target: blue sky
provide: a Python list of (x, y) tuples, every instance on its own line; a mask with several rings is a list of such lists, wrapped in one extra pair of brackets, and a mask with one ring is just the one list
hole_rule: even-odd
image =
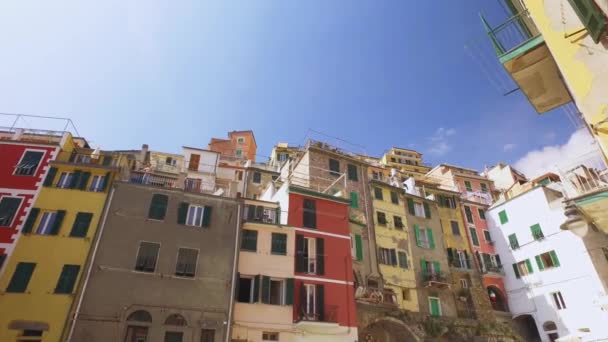
[[(173, 152), (184, 145), (205, 147), (211, 137), (222, 137), (230, 130), (253, 129), (257, 137), (259, 160), (263, 160), (277, 141), (302, 144), (310, 128), (365, 146), (354, 150), (378, 156), (391, 146), (411, 147), (423, 153), (428, 163), (446, 162), (477, 168), (500, 161), (515, 162), (531, 150), (552, 144), (564, 144), (575, 129), (561, 110), (538, 116), (520, 92), (505, 97), (489, 80), (475, 60), (465, 52), (464, 45), (484, 34), (477, 14), (482, 9), (493, 25), (506, 17), (497, 1), (417, 1), (415, 8), (410, 1), (197, 1), (74, 1), (52, 2), (8, 1), (0, 3), (0, 112), (67, 116), (73, 120), (82, 136), (105, 149), (131, 149), (147, 143), (152, 149)], [(478, 43), (474, 51), (489, 56)]]

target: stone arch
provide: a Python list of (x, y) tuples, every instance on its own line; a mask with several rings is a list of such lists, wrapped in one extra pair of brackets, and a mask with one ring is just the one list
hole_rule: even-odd
[(392, 317), (382, 317), (371, 320), (365, 328), (359, 330), (359, 335), (358, 342), (398, 342), (421, 341), (411, 330), (410, 327), (400, 320)]
[(164, 324), (166, 325), (177, 326), (188, 326), (187, 321), (184, 316), (183, 316), (179, 314), (170, 314), (166, 319)]
[(127, 317), (127, 321), (135, 322), (150, 323), (152, 322), (152, 318), (151, 314), (147, 311), (143, 310), (137, 310), (133, 312)]
[(492, 306), (493, 310), (505, 312), (509, 311), (507, 302), (506, 297), (500, 289), (493, 285), (487, 286), (487, 291), (490, 302)]
[(526, 341), (535, 341), (540, 340), (540, 334), (535, 321), (533, 317), (529, 314), (523, 314), (513, 318), (514, 326), (515, 329), (519, 334)]

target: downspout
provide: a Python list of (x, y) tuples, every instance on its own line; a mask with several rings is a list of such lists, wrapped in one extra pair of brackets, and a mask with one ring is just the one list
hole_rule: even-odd
[(225, 339), (225, 342), (230, 342), (231, 334), (232, 317), (234, 304), (235, 291), (235, 287), (237, 279), (235, 279), (237, 273), (239, 244), (238, 245), (238, 241), (240, 241), (239, 236), (241, 221), (241, 205), (242, 201), (240, 199), (237, 206), (237, 221), (235, 227), (235, 238), (234, 253), (233, 258), (232, 279), (229, 310), (228, 316), (227, 331)]
[(74, 314), (71, 325), (70, 324), (69, 332), (65, 341), (70, 342), (72, 338), (75, 329), (75, 325), (77, 321), (80, 310), (84, 297), (88, 282), (90, 278), (91, 273), (98, 248), (105, 225), (110, 206), (111, 205), (115, 189), (113, 185), (112, 187), (105, 207), (101, 225), (97, 234), (95, 244), (91, 256), (82, 288), (82, 289)]

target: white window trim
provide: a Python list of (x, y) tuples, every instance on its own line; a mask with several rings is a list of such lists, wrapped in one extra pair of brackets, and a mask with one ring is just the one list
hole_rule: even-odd
[(286, 299), (286, 279), (282, 278), (278, 278), (270, 277), (269, 291), (270, 289), (273, 281), (278, 282), (280, 282), (280, 295), (279, 304), (274, 304), (270, 303), (270, 293), (269, 296), (269, 304), (272, 305), (278, 305), (282, 306), (285, 305)]
[[(38, 225), (37, 225), (35, 233), (39, 235), (50, 235), (49, 231), (54, 223), (56, 219), (57, 213), (56, 211), (43, 211), (42, 214)], [(43, 226), (44, 225), (43, 229), (41, 226)], [(45, 217), (47, 218), (45, 221)], [(42, 230), (43, 232), (40, 231)]]
[[(305, 311), (307, 315), (316, 315), (317, 311), (316, 304), (316, 285), (312, 284), (304, 284), (304, 285), (306, 293), (305, 299), (306, 297), (306, 309)], [(309, 300), (311, 292), (312, 292), (312, 297), (313, 299), (311, 304)], [(312, 307), (312, 312), (308, 310)]]
[[(196, 248), (189, 247), (183, 246), (178, 246), (177, 252), (175, 261), (176, 260), (174, 276), (181, 279), (196, 279), (197, 272), (200, 253), (200, 249)], [(184, 276), (179, 276), (175, 274), (177, 271), (177, 264), (179, 260), (179, 253), (180, 249), (185, 249), (196, 250), (197, 252), (196, 261), (195, 263), (194, 274), (192, 277)]]
[[(143, 240), (139, 240), (137, 251), (134, 260), (135, 258), (135, 264), (134, 264), (132, 272), (146, 274), (152, 274), (156, 272), (158, 266), (158, 262), (162, 245), (160, 242), (155, 241)], [(139, 271), (135, 269), (137, 266), (137, 261), (141, 247), (142, 243), (147, 243), (156, 244), (159, 246), (156, 257), (155, 267), (153, 271), (149, 272)]]
[(13, 223), (14, 224), (23, 203), (25, 199), (24, 197), (18, 196), (17, 196), (4, 195), (0, 196), (0, 201), (5, 198), (15, 198), (20, 199), (20, 202), (18, 207), (14, 215), (8, 225), (1, 227), (12, 227)]
[(442, 310), (441, 301), (439, 297), (435, 297), (429, 296), (428, 299), (429, 310), (429, 314), (432, 314), (432, 310), (431, 299), (435, 299), (437, 300), (439, 305), (438, 304), (439, 312), (439, 316), (443, 316)]
[[(205, 208), (204, 206), (190, 204), (188, 207), (188, 212), (187, 212), (185, 225), (190, 226), (197, 227), (201, 227), (204, 214)], [(195, 212), (194, 216), (193, 221), (194, 222), (190, 223), (190, 213), (192, 208), (194, 208)], [(200, 208), (201, 209), (200, 213), (200, 217), (197, 218), (196, 210)]]
[(101, 192), (101, 190), (102, 186), (105, 181), (105, 176), (99, 175), (92, 175), (91, 184), (89, 188), (89, 191), (97, 192)]
[(419, 202), (414, 202), (414, 208), (415, 216), (420, 217), (426, 217), (423, 203)]
[[(44, 159), (47, 152), (47, 150), (43, 149), (39, 149), (25, 148), (20, 158), (18, 163), (14, 166), (13, 175), (13, 176), (17, 176), (34, 177), (36, 176)], [(16, 174), (18, 164), (19, 165), (20, 165), (24, 157), (27, 152), (42, 152), (43, 154), (37, 166), (32, 175), (20, 175)]]
[[(305, 241), (306, 241), (308, 258), (307, 263), (307, 273), (310, 274), (316, 274), (318, 270), (317, 269), (317, 262), (316, 257), (317, 259), (316, 250), (316, 238), (308, 237), (304, 237)], [(311, 264), (312, 266), (312, 272), (311, 269)]]

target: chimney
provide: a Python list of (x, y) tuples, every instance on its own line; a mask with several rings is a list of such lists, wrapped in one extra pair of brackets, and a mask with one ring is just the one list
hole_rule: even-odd
[(137, 159), (137, 161), (140, 165), (141, 168), (145, 163), (148, 152), (149, 147), (147, 144), (143, 144), (139, 155)]

